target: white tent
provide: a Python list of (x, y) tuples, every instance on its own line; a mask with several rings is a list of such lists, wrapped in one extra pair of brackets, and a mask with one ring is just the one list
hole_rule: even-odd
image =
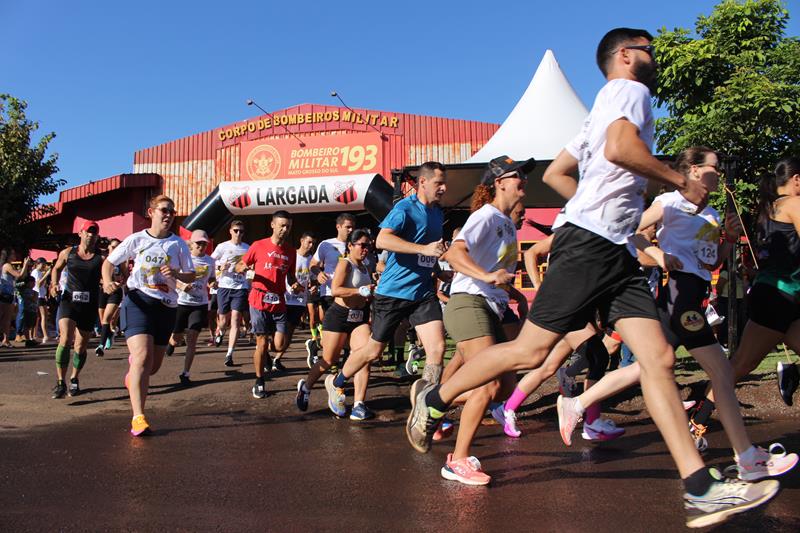
[(501, 155), (507, 155), (516, 160), (522, 160), (534, 157), (538, 161), (553, 160), (560, 151), (579, 131), (588, 113), (586, 108), (561, 70), (552, 51), (547, 49), (527, 89), (501, 126), (487, 143), (465, 163), (484, 163)]

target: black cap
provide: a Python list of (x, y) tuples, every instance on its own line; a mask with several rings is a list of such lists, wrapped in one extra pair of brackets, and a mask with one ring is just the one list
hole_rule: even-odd
[(531, 158), (525, 161), (516, 161), (505, 155), (492, 159), (489, 163), (481, 181), (482, 184), (491, 186), (495, 179), (512, 172), (517, 171), (524, 175), (534, 169), (536, 165), (535, 159)]

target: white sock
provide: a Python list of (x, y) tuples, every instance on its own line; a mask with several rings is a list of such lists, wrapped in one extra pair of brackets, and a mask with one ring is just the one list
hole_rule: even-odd
[(306, 393), (309, 393), (310, 391), (310, 389), (308, 389), (307, 384), (304, 382), (301, 386), (301, 390)]
[(752, 444), (747, 450), (737, 457), (737, 462), (743, 462), (752, 463), (755, 458), (755, 454), (757, 453), (757, 448)]
[(574, 406), (576, 411), (581, 415), (585, 414), (585, 409), (581, 403), (580, 398), (576, 396)]

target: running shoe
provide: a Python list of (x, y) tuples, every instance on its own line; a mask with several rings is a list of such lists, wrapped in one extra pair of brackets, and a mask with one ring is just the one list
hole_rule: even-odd
[(682, 401), (682, 404), (685, 411), (688, 411), (692, 409), (697, 403), (696, 401), (692, 400), (685, 400), (687, 401)]
[(325, 385), (328, 395), (328, 408), (338, 417), (344, 417), (346, 414), (346, 406), (345, 401), (346, 399), (344, 389), (336, 387), (334, 384), (335, 377), (333, 374), (329, 374), (325, 380)]
[(272, 372), (286, 372), (287, 370), (285, 366), (281, 363), (280, 359), (275, 359), (272, 364), (271, 368)]
[(64, 397), (67, 393), (67, 389), (63, 380), (59, 380), (55, 386), (52, 391), (52, 399), (60, 399)]
[(230, 353), (225, 355), (224, 365), (227, 367), (232, 367), (234, 366), (233, 357)]
[(562, 366), (556, 373), (559, 389), (559, 394), (567, 398), (573, 398), (577, 389), (577, 384), (575, 378), (567, 375), (567, 369)]
[(443, 418), (441, 423), (433, 435), (432, 440), (437, 441), (443, 440), (450, 437), (454, 430), (454, 425), (453, 421), (447, 418)]
[(689, 424), (689, 429), (692, 436), (695, 442), (696, 449), (701, 453), (705, 452), (708, 448), (708, 444), (707, 440), (704, 436), (708, 429), (706, 425), (696, 423), (693, 419), (690, 419)]
[(145, 415), (138, 415), (133, 418), (131, 424), (131, 429), (130, 431), (133, 436), (139, 436), (148, 435), (151, 433), (151, 429), (144, 416)]
[(435, 386), (435, 384), (429, 383), (423, 379), (419, 379), (412, 384), (410, 389), (411, 411), (408, 417), (406, 425), (406, 434), (409, 442), (416, 451), (423, 453), (427, 453), (430, 449), (432, 438), (437, 428), (443, 417), (437, 419), (432, 416), (426, 402), (426, 396)]
[(363, 421), (371, 419), (375, 416), (373, 412), (362, 402), (356, 402), (351, 411), (350, 420), (359, 421)]
[(306, 391), (302, 388), (306, 385), (306, 379), (300, 379), (297, 384), (296, 405), (298, 409), (304, 412), (307, 411), (310, 398), (310, 391)]
[(181, 386), (188, 387), (192, 385), (192, 382), (189, 375), (183, 372), (178, 375), (180, 382)]
[(613, 440), (625, 434), (625, 429), (617, 427), (612, 420), (605, 418), (599, 418), (590, 424), (584, 421), (582, 435), (582, 439), (589, 441), (598, 441), (603, 442)]
[(459, 482), (467, 485), (480, 486), (486, 485), (491, 481), (491, 477), (483, 472), (481, 465), (479, 460), (473, 456), (456, 460), (452, 460), (452, 454), (448, 454), (446, 462), (441, 471), (441, 476), (445, 479)]
[(508, 409), (504, 409), (504, 404), (502, 403), (492, 410), (491, 413), (493, 417), (503, 428), (505, 434), (510, 437), (515, 438), (519, 438), (521, 435), (521, 431), (517, 428), (515, 411)]
[(575, 406), (578, 398), (567, 398), (560, 395), (557, 400), (557, 410), (560, 433), (563, 441), (567, 446), (571, 446), (572, 434), (578, 424), (582, 419), (582, 415), (577, 410)]
[(309, 339), (305, 341), (305, 347), (307, 355), (306, 361), (308, 368), (312, 368), (316, 362), (319, 348), (315, 340), (313, 339)]
[(768, 450), (761, 447), (757, 447), (755, 457), (749, 462), (740, 460), (740, 458), (736, 456), (736, 464), (725, 469), (724, 474), (735, 477), (743, 481), (754, 481), (769, 477), (779, 476), (787, 472), (795, 467), (798, 461), (798, 455), (794, 453), (787, 453), (782, 444), (778, 443), (772, 443)]
[(80, 392), (79, 382), (77, 378), (71, 378), (69, 387), (68, 392), (68, 396), (73, 397), (79, 395), (81, 391)]
[(788, 407), (793, 405), (793, 395), (800, 384), (800, 374), (795, 364), (789, 363), (777, 362), (777, 379), (779, 390), (781, 397)]
[(715, 480), (707, 492), (701, 496), (696, 496), (686, 493), (683, 496), (686, 515), (686, 526), (692, 528), (705, 527), (722, 522), (732, 515), (736, 514), (761, 505), (776, 495), (779, 489), (779, 483), (774, 480), (767, 480), (756, 483), (750, 483), (729, 479), (724, 479), (716, 469), (710, 468), (710, 473)]
[(424, 350), (420, 348), (413, 344), (409, 349), (408, 356), (405, 366), (406, 372), (410, 375), (417, 374), (419, 367), (419, 361), (424, 355)]
[(214, 340), (214, 344), (216, 347), (220, 346), (223, 340), (223, 336), (222, 332), (219, 332), (215, 335)]
[(102, 346), (98, 345), (95, 349), (95, 353), (96, 357), (103, 357), (104, 355), (104, 350)]
[(173, 355), (175, 348), (175, 346), (170, 343), (168, 343), (167, 347), (166, 345), (165, 353), (168, 357)]
[(262, 381), (256, 381), (252, 389), (252, 393), (253, 397), (259, 399), (263, 399), (267, 397), (265, 383)]
[(105, 350), (110, 350), (113, 346), (113, 337), (109, 337), (106, 341), (105, 346)]

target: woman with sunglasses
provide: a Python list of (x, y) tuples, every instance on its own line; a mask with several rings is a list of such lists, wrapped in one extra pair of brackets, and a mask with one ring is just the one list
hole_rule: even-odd
[(188, 243), (195, 274), (194, 280), (188, 283), (177, 281), (178, 297), (178, 306), (174, 329), (166, 350), (166, 355), (172, 355), (174, 348), (182, 342), (185, 334), (186, 338), (186, 349), (184, 359), (184, 369), (178, 377), (182, 386), (188, 387), (192, 384), (190, 377), (190, 371), (196, 351), (197, 342), (200, 332), (208, 323), (209, 284), (215, 280), (215, 260), (205, 253), (209, 238), (204, 230), (199, 229), (193, 231)]
[(103, 290), (110, 295), (121, 286), (113, 278), (114, 267), (133, 260), (133, 266), (127, 281), (128, 293), (123, 301), (120, 312), (122, 329), (125, 333), (127, 345), (130, 353), (128, 373), (124, 379), (129, 392), (133, 415), (131, 426), (131, 435), (138, 436), (150, 433), (150, 427), (144, 416), (144, 409), (151, 375), (155, 374), (161, 366), (168, 341), (173, 329), (178, 301), (176, 282), (191, 283), (196, 277), (189, 249), (184, 241), (170, 231), (175, 217), (174, 202), (164, 194), (151, 199), (148, 210), (151, 226), (126, 238), (108, 257), (102, 265)]
[[(369, 269), (365, 261), (373, 243), (366, 229), (355, 229), (347, 238), (345, 256), (339, 259), (334, 272), (331, 287), (331, 294), (335, 298), (323, 317), (322, 341), (323, 349), (322, 356), (311, 368), (306, 378), (298, 381), (297, 388), (296, 405), (302, 411), (307, 411), (311, 388), (331, 366), (337, 364), (349, 336), (350, 351), (354, 351), (369, 340), (371, 332), (369, 321), (369, 305), (375, 286)], [(359, 421), (366, 420), (374, 416), (364, 403), (369, 376), (369, 365), (365, 365), (356, 375), (354, 382), (354, 405), (349, 419)], [(333, 405), (329, 400), (329, 407), (338, 417), (344, 417), (347, 412), (343, 402)], [(334, 388), (332, 374), (325, 381), (326, 389)]]

